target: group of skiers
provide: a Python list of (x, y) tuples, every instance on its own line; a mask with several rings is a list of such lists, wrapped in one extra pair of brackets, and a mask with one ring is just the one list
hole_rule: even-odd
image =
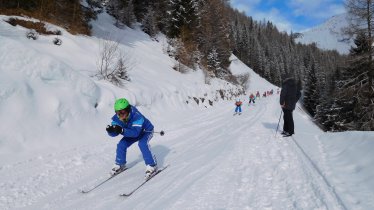
[[(284, 137), (288, 137), (294, 135), (294, 130), (293, 111), (295, 108), (297, 102), (301, 96), (300, 90), (298, 90), (295, 79), (288, 77), (283, 81), (281, 90), (277, 89), (277, 94), (280, 94), (280, 105), (282, 109), (284, 121), (282, 135)], [(240, 99), (237, 99), (235, 103), (236, 108), (235, 109), (234, 115), (238, 114), (241, 115), (242, 109), (241, 110), (242, 103)], [(258, 90), (255, 96), (252, 92), (249, 96), (249, 106), (251, 103), (255, 104), (255, 99), (260, 99), (260, 94)], [(269, 90), (271, 91), (266, 91), (263, 93), (263, 97), (273, 96), (273, 89)]]
[[(256, 100), (261, 98), (261, 95), (259, 91), (256, 91), (256, 94), (252, 93), (249, 95), (248, 104), (248, 105), (255, 104)], [(235, 116), (236, 114), (240, 115), (242, 111), (241, 107), (243, 103), (242, 102), (239, 98), (237, 100), (236, 98), (235, 106), (236, 106), (234, 114)], [(262, 96), (263, 98), (267, 98), (265, 97), (269, 96), (273, 95), (273, 89), (269, 90), (271, 91), (265, 91)], [(279, 88), (278, 90), (278, 95), (279, 93)]]

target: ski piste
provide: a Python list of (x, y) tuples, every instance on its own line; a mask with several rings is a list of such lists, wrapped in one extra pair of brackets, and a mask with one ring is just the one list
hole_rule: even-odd
[(331, 184), (326, 177), (311, 158), (309, 156), (299, 144), (297, 140), (294, 136), (290, 136), (285, 138), (290, 138), (293, 143), (293, 147), (294, 147), (296, 152), (300, 154), (301, 159), (304, 163), (304, 167), (305, 165), (307, 169), (308, 167), (313, 174), (310, 175), (316, 177), (316, 179), (320, 179), (327, 187), (327, 192), (331, 195), (332, 199), (336, 202), (339, 207), (339, 209), (346, 210), (348, 209), (345, 205), (343, 201), (340, 197), (336, 192), (333, 185), (331, 185)]
[(150, 180), (158, 174), (167, 168), (170, 165), (166, 165), (166, 166), (160, 169), (158, 169), (156, 173), (155, 173), (151, 176), (145, 180), (130, 192), (128, 193), (119, 194), (121, 195), (119, 196), (128, 197), (130, 196), (140, 188)]
[(106, 180), (102, 180), (102, 181), (91, 188), (87, 190), (81, 190), (81, 193), (88, 193), (92, 191), (105, 183), (118, 175), (125, 171), (129, 169), (130, 168), (126, 168), (124, 169), (119, 172), (115, 173), (116, 174), (109, 176), (111, 177), (104, 179)]

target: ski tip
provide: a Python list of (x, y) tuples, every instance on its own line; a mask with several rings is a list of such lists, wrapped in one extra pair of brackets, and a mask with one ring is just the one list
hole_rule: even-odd
[(82, 189), (78, 190), (81, 192), (79, 193), (85, 194), (89, 192), (90, 191), (86, 191)]
[(170, 164), (168, 164), (163, 167), (158, 170), (162, 170), (161, 171), (163, 170), (170, 166)]

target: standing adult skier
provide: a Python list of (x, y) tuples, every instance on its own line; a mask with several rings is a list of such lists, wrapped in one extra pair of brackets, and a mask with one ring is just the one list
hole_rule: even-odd
[(301, 95), (300, 90), (299, 91), (297, 87), (294, 79), (290, 77), (289, 77), (284, 80), (282, 87), (280, 95), (280, 104), (284, 114), (284, 122), (282, 135), (285, 137), (292, 136), (294, 133), (294, 126), (293, 115), (292, 113), (295, 108), (296, 104), (299, 99)]
[(133, 143), (137, 142), (145, 162), (146, 167), (145, 178), (152, 176), (157, 170), (157, 163), (155, 158), (151, 152), (149, 146), (149, 142), (153, 136), (153, 131), (154, 127), (151, 122), (140, 113), (134, 106), (130, 105), (128, 101), (125, 98), (117, 99), (114, 105), (114, 109), (116, 114), (112, 117), (112, 123), (106, 127), (106, 130), (111, 137), (117, 136), (120, 134), (124, 136), (117, 145), (115, 165), (111, 170), (111, 174), (113, 175), (122, 171), (126, 169), (126, 158), (127, 148), (131, 146)]
[(242, 110), (241, 109), (242, 101), (241, 103), (240, 99), (237, 99), (235, 104), (236, 106), (234, 115), (239, 114), (240, 115)]

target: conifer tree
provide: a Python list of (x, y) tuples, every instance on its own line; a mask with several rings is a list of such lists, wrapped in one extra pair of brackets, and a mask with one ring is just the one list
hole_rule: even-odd
[(116, 23), (117, 26), (120, 26), (122, 23), (130, 27), (132, 27), (132, 25), (136, 20), (134, 12), (134, 9), (133, 0), (113, 0), (111, 1), (110, 1), (108, 6), (111, 14), (116, 17), (117, 22)]
[(157, 22), (157, 18), (155, 13), (152, 7), (150, 6), (149, 6), (147, 11), (148, 11), (146, 15), (144, 17), (142, 23), (142, 27), (144, 32), (148, 34), (152, 37), (154, 37), (158, 32)]
[[(340, 103), (339, 108), (343, 110), (352, 110), (352, 115), (348, 116), (344, 115), (339, 117), (341, 121), (345, 122), (342, 127), (351, 130), (374, 130), (374, 105), (373, 96), (374, 98), (373, 90), (370, 89), (370, 82), (369, 70), (372, 66), (371, 61), (367, 59), (368, 55), (371, 51), (371, 43), (365, 33), (359, 33), (355, 40), (356, 47), (352, 47), (350, 51), (351, 59), (347, 68), (343, 74), (343, 79), (341, 82), (341, 86), (339, 90), (338, 98), (346, 103)], [(346, 119), (342, 118), (346, 116)]]
[(180, 37), (181, 34), (183, 29), (184, 28), (191, 31), (194, 25), (197, 18), (196, 4), (195, 0), (169, 0), (169, 25), (168, 34), (170, 38)]
[(317, 83), (317, 79), (316, 75), (317, 65), (314, 61), (308, 69), (308, 70), (305, 82), (306, 86), (304, 90), (304, 106), (311, 115), (314, 116), (316, 112), (316, 108), (318, 100)]

